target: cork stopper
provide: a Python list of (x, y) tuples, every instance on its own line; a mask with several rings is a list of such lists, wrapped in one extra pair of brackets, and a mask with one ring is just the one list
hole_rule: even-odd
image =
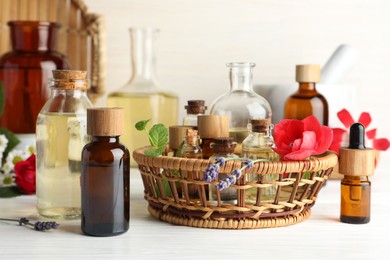
[(252, 130), (254, 132), (258, 132), (258, 133), (262, 132), (266, 132), (270, 130), (269, 129), (271, 124), (271, 119), (267, 118), (265, 119), (253, 119), (251, 120)]
[(186, 135), (187, 129), (195, 129), (195, 126), (187, 126), (178, 125), (174, 126), (170, 126), (169, 129), (169, 145), (170, 149), (177, 150), (182, 142), (183, 142), (183, 140)]
[(302, 83), (316, 83), (320, 81), (320, 65), (316, 64), (309, 64), (305, 65), (296, 65), (296, 81)]
[(214, 138), (213, 142), (210, 145), (211, 149), (212, 149), (214, 154), (229, 154), (234, 153), (235, 147), (236, 149), (237, 143), (235, 142), (233, 142), (233, 138), (227, 137), (228, 138), (224, 137), (220, 138)]
[(202, 115), (198, 116), (198, 129), (200, 138), (211, 138), (228, 137), (229, 135), (229, 125), (228, 116), (226, 115)]
[(195, 114), (193, 115), (201, 114), (205, 114), (206, 109), (207, 111), (207, 106), (205, 106), (205, 101), (203, 100), (189, 100), (187, 101), (188, 105), (185, 106), (186, 111), (187, 109), (187, 114)]
[(94, 136), (118, 136), (124, 133), (124, 108), (113, 107), (115, 108), (87, 108), (87, 134)]
[(52, 71), (53, 77), (50, 82), (50, 86), (54, 87), (58, 89), (70, 90), (74, 89), (85, 90), (88, 88), (87, 73), (86, 71), (76, 70), (54, 70)]

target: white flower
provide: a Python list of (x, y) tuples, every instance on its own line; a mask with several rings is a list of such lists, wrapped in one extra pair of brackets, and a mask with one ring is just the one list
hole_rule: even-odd
[(0, 186), (5, 187), (9, 186), (13, 186), (15, 184), (14, 182), (14, 178), (12, 174), (0, 174)]
[(5, 135), (0, 135), (0, 153), (2, 154), (5, 150), (7, 146), (8, 142), (8, 140)]
[(6, 174), (7, 174), (11, 173), (14, 169), (14, 164), (10, 161), (8, 162), (6, 162), (2, 167), (3, 172)]
[(24, 150), (25, 153), (29, 155), (28, 156), (27, 158), (33, 154), (35, 153), (35, 147), (33, 146), (26, 146)]
[(12, 150), (8, 155), (6, 159), (6, 162), (12, 162), (13, 166), (14, 165), (19, 162), (22, 161), (26, 160), (30, 155), (24, 151), (22, 150)]

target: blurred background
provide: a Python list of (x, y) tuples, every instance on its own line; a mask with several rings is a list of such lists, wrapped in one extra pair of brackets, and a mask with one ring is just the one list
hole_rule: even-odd
[[(355, 107), (345, 107), (350, 110), (356, 120), (363, 111), (371, 112), (373, 120), (369, 128), (378, 127), (377, 137), (390, 137), (390, 119), (388, 115), (388, 100), (390, 81), (390, 46), (389, 17), (390, 2), (385, 0), (334, 0), (326, 1), (314, 0), (280, 1), (250, 0), (232, 1), (204, 0), (190, 1), (168, 0), (163, 1), (141, 0), (84, 0), (90, 11), (104, 15), (106, 24), (107, 63), (106, 94), (118, 89), (129, 80), (131, 72), (129, 27), (155, 27), (160, 29), (157, 44), (157, 75), (162, 88), (178, 93), (180, 100), (179, 123), (185, 113), (184, 106), (187, 99), (205, 99), (208, 106), (217, 97), (229, 89), (228, 70), (224, 63), (234, 61), (250, 61), (256, 63), (253, 79), (256, 90), (275, 85), (295, 85), (295, 64), (316, 63), (324, 65), (340, 44), (347, 44), (356, 51), (357, 57), (344, 72), (339, 84), (318, 86), (319, 92), (329, 92), (329, 88), (333, 88), (328, 99), (336, 98), (341, 99), (341, 107), (344, 97), (337, 94), (344, 92), (352, 94), (345, 96), (345, 105), (351, 105), (351, 97)], [(390, 159), (390, 154), (386, 152), (381, 155), (382, 159)], [(105, 95), (98, 100), (98, 104), (105, 105)], [(280, 99), (280, 104), (284, 105), (284, 100)]]

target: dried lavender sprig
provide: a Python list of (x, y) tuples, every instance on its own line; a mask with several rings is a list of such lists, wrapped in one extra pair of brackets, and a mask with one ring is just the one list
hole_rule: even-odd
[(19, 226), (25, 225), (26, 226), (30, 226), (34, 228), (34, 230), (40, 231), (44, 231), (52, 229), (58, 229), (56, 228), (60, 225), (56, 222), (52, 221), (42, 221), (44, 222), (39, 221), (34, 224), (29, 221), (28, 219), (23, 217), (24, 218), (16, 219), (0, 218), (0, 221), (7, 221), (18, 222), (19, 224)]
[(207, 182), (210, 182), (214, 180), (218, 177), (220, 167), (223, 167), (226, 163), (227, 161), (231, 160), (235, 160), (244, 161), (249, 159), (241, 158), (227, 158), (219, 157), (215, 159), (215, 163), (210, 163), (206, 169), (205, 171), (205, 175), (203, 180)]

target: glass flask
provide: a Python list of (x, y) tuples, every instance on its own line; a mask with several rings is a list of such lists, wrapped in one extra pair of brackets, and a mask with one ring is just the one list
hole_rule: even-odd
[(310, 64), (306, 65), (296, 65), (296, 80), (299, 84), (299, 89), (286, 100), (285, 105), (285, 118), (290, 119), (297, 119), (302, 120), (308, 116), (313, 115), (317, 118), (322, 125), (328, 125), (328, 105), (327, 101), (324, 96), (317, 92), (316, 88), (316, 84), (320, 79), (320, 66), (315, 64)]
[(53, 73), (53, 78), (49, 83), (52, 90), (51, 96), (42, 109), (38, 116), (36, 137), (37, 139), (36, 189), (37, 201), (37, 208), (40, 215), (49, 218), (57, 218), (72, 219), (79, 218), (81, 213), (81, 193), (80, 184), (81, 162), (81, 150), (90, 139), (86, 132), (86, 109), (92, 107), (92, 105), (86, 94), (87, 87), (86, 72), (84, 71), (55, 70)]
[(271, 119), (272, 114), (269, 102), (253, 91), (252, 76), (252, 70), (255, 65), (254, 63), (228, 63), (227, 65), (230, 70), (230, 90), (215, 100), (212, 105), (210, 113), (216, 115), (223, 114), (229, 116), (229, 136), (233, 138), (236, 143), (237, 141), (237, 146), (235, 150), (235, 154), (241, 155), (241, 145), (244, 139), (248, 136), (250, 127), (249, 124), (251, 119)]
[[(7, 23), (10, 27), (12, 50), (4, 54), (0, 59), (0, 81), (3, 81), (5, 100), (4, 112), (0, 120), (0, 126), (9, 130), (17, 134), (30, 134), (34, 137), (37, 117), (41, 109), (50, 96), (50, 92), (47, 86), (47, 79), (52, 77), (51, 70), (70, 69), (69, 60), (63, 55), (56, 51), (57, 33), (60, 26), (56, 23), (40, 21), (11, 21)], [(17, 114), (17, 120), (14, 119)]]
[[(176, 125), (178, 116), (178, 98), (176, 94), (169, 92), (163, 91), (160, 87), (155, 75), (155, 41), (158, 30), (151, 28), (130, 28), (131, 46), (131, 52), (132, 74), (130, 81), (124, 86), (117, 91), (108, 95), (108, 106), (113, 107), (123, 107), (125, 110), (125, 131), (121, 139), (123, 144), (127, 146), (131, 153), (137, 148), (145, 146), (149, 144), (148, 138), (143, 131), (137, 131), (134, 126), (138, 121), (149, 119), (151, 124), (161, 123), (167, 126)], [(131, 166), (136, 166), (135, 160), (131, 160)]]

